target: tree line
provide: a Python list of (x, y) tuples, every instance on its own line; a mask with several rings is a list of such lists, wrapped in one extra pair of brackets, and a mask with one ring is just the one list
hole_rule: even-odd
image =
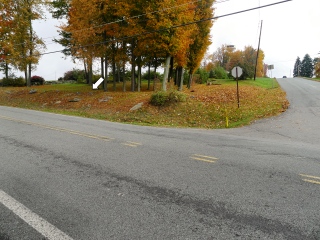
[(318, 58), (316, 58), (312, 59), (309, 54), (306, 54), (301, 62), (300, 57), (297, 57), (297, 58), (294, 65), (293, 76), (296, 77), (306, 77), (311, 78), (314, 76), (316, 76), (318, 78), (320, 78), (320, 59)]
[[(5, 74), (6, 78), (11, 67), (25, 72), (26, 85), (30, 86), (31, 71), (36, 67), (45, 48), (44, 42), (35, 33), (32, 26), (32, 21), (43, 18), (43, 8), (47, 6), (54, 19), (65, 19), (66, 23), (59, 26), (59, 38), (53, 40), (63, 46), (62, 52), (74, 60), (82, 61), (86, 73), (87, 83), (92, 85), (93, 62), (98, 60), (101, 64), (101, 76), (108, 79), (110, 68), (113, 81), (113, 89), (117, 80), (122, 79), (125, 86), (125, 77), (122, 76), (129, 65), (131, 66), (131, 91), (140, 90), (141, 82), (141, 69), (146, 66), (156, 71), (160, 65), (164, 65), (164, 76), (162, 89), (166, 91), (166, 83), (171, 77), (180, 87), (184, 70), (190, 74), (189, 85), (191, 84), (192, 76), (199, 65), (210, 43), (210, 29), (213, 23), (210, 19), (214, 15), (213, 6), (214, 0), (199, 0), (195, 1), (185, 0), (153, 0), (149, 1), (137, 0), (93, 0), (89, 1), (83, 0), (55, 0), (51, 1), (35, 0), (1, 0), (0, 5), (0, 59), (1, 69)], [(104, 81), (104, 90), (107, 91), (107, 81)]]
[(235, 66), (239, 66), (243, 69), (243, 73), (240, 79), (252, 79), (256, 72), (256, 77), (263, 77), (267, 75), (267, 66), (264, 62), (264, 58), (265, 56), (264, 51), (260, 49), (258, 54), (257, 50), (251, 46), (245, 46), (243, 50), (238, 50), (232, 45), (228, 45), (224, 44), (211, 54), (207, 56), (204, 62), (204, 68), (209, 71), (218, 78), (230, 78), (231, 76), (230, 72)]
[[(125, 87), (125, 77), (120, 76), (125, 73), (126, 64), (131, 64), (131, 91), (140, 90), (141, 84), (141, 68), (147, 66), (149, 71), (152, 66), (155, 72), (160, 65), (164, 65), (164, 78), (162, 84), (162, 90), (166, 90), (166, 83), (170, 78), (174, 78), (176, 84), (182, 88), (182, 79), (184, 68), (190, 73), (189, 86), (194, 72), (198, 67), (210, 43), (210, 29), (213, 21), (201, 21), (213, 17), (213, 0), (201, 0), (197, 1), (181, 0), (176, 1), (162, 0), (145, 1), (141, 0), (94, 0), (90, 1), (78, 0), (53, 0), (51, 12), (55, 18), (65, 18), (68, 22), (60, 27), (60, 39), (55, 40), (65, 47), (64, 53), (73, 58), (83, 61), (88, 83), (92, 84), (92, 65), (94, 60), (100, 59), (101, 65), (101, 76), (108, 79), (108, 71), (110, 66), (114, 90), (117, 80), (122, 79)], [(104, 90), (107, 91), (107, 81), (104, 81)]]

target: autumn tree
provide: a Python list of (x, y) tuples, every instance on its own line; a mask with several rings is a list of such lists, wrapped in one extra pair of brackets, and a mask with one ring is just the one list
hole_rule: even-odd
[(314, 62), (314, 73), (315, 71), (316, 78), (320, 78), (320, 59), (318, 58), (316, 58)]
[[(140, 89), (141, 67), (147, 64), (150, 68), (153, 64), (156, 70), (160, 60), (164, 60), (165, 77), (163, 83), (163, 90), (165, 90), (169, 72), (173, 73), (173, 67), (179, 70), (182, 77), (181, 69), (187, 66), (192, 73), (203, 56), (207, 47), (210, 43), (209, 34), (212, 23), (208, 20), (212, 15), (212, 4), (214, 0), (204, 0), (193, 2), (186, 0), (175, 1), (173, 6), (171, 0), (151, 1), (135, 0), (94, 0), (90, 1), (80, 0), (53, 0), (51, 12), (56, 19), (66, 15), (67, 23), (59, 28), (61, 37), (57, 41), (65, 47), (65, 54), (69, 54), (75, 59), (83, 59), (87, 64), (98, 58), (101, 58), (101, 75), (107, 75), (108, 65), (112, 68), (114, 90), (116, 81), (120, 80), (120, 71), (124, 72), (126, 63), (131, 62), (131, 90)], [(138, 67), (138, 81), (136, 86), (135, 74), (136, 66)], [(190, 65), (192, 61), (194, 66)]]
[[(43, 42), (36, 34), (33, 29), (32, 21), (42, 18), (42, 9), (43, 1), (39, 0), (2, 0), (1, 5), (1, 9), (7, 9), (5, 10), (1, 10), (3, 14), (2, 13), (3, 22), (1, 21), (1, 33), (3, 30), (6, 34), (0, 36), (7, 38), (5, 40), (6, 47), (2, 48), (2, 52), (6, 51), (7, 59), (6, 65), (9, 63), (21, 71), (25, 72), (25, 78), (28, 86), (31, 86), (31, 73), (38, 63), (40, 58), (40, 53), (45, 47)], [(8, 24), (10, 18), (10, 29), (2, 27), (4, 24)], [(9, 53), (11, 57), (8, 57)]]
[(218, 66), (222, 67), (227, 70), (228, 69), (230, 68), (230, 64), (228, 65), (229, 60), (230, 62), (230, 56), (235, 49), (234, 46), (225, 44), (224, 44), (216, 50), (212, 55), (212, 59), (214, 63)]
[(256, 77), (262, 77), (266, 76), (264, 66), (264, 57), (265, 57), (264, 53), (260, 48), (259, 53), (259, 54), (257, 62), (256, 73)]
[(188, 55), (188, 59), (187, 66), (189, 70), (189, 75), (188, 88), (192, 87), (191, 86), (192, 76), (195, 70), (199, 67), (200, 63), (204, 56), (208, 48), (211, 43), (210, 36), (210, 30), (212, 26), (212, 21), (203, 21), (203, 19), (209, 19), (213, 17), (213, 11), (212, 7), (214, 0), (204, 0), (199, 2), (198, 0), (196, 10), (194, 14), (194, 19), (197, 23), (196, 25), (197, 29), (193, 32), (192, 37), (193, 41), (189, 47), (187, 51)]
[[(225, 69), (225, 70), (229, 72), (236, 66), (240, 66), (243, 70), (243, 74), (240, 79), (253, 78), (254, 74), (255, 66), (256, 64), (257, 50), (251, 46), (247, 46), (242, 50), (236, 50), (233, 46), (223, 45), (213, 53), (212, 58), (212, 62), (216, 67), (221, 67)], [(265, 56), (263, 51), (259, 49), (259, 55), (257, 63), (257, 67), (256, 72), (258, 77), (261, 77), (265, 75), (264, 62), (264, 58)]]
[(8, 78), (9, 67), (10, 61), (10, 54), (13, 48), (12, 43), (10, 40), (13, 34), (14, 19), (14, 15), (13, 2), (11, 1), (1, 1), (0, 4), (0, 69), (5, 73), (5, 77)]

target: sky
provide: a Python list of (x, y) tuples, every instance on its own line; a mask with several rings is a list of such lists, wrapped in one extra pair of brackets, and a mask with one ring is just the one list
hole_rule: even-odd
[[(234, 45), (236, 49), (243, 50), (245, 46), (250, 45), (257, 49), (258, 44), (261, 21), (263, 21), (260, 47), (265, 53), (264, 63), (275, 66), (273, 71), (268, 73), (270, 77), (292, 77), (293, 67), (296, 59), (299, 55), (301, 61), (307, 52), (313, 58), (320, 57), (320, 28), (318, 23), (320, 18), (320, 0), (292, 0), (292, 1), (248, 12), (220, 18), (214, 21), (211, 31), (212, 43), (208, 50), (209, 54), (213, 53), (219, 47), (224, 44), (230, 45)], [(71, 58), (65, 59), (63, 54), (59, 53), (54, 53), (42, 56), (36, 70), (31, 74), (41, 76), (48, 80), (56, 80), (66, 72), (75, 68), (83, 68), (81, 64), (72, 62)], [(215, 6), (215, 16), (219, 16), (261, 6), (283, 1), (284, 0), (216, 0)], [(47, 46), (46, 53), (60, 50), (63, 48), (58, 44), (52, 42), (53, 37), (58, 37), (57, 27), (62, 22), (52, 18), (48, 13), (47, 20), (34, 21), (34, 29), (39, 37), (43, 39)], [(22, 73), (16, 72), (16, 75), (22, 76)], [(99, 64), (93, 67), (99, 69)]]

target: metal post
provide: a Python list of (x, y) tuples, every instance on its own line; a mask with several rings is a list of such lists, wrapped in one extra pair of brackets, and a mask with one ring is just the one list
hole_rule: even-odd
[(237, 99), (238, 109), (240, 107), (239, 94), (238, 78), (238, 66), (236, 69), (236, 74), (237, 88)]

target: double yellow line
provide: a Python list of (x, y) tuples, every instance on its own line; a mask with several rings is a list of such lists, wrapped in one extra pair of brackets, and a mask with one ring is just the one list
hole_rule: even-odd
[(195, 154), (194, 154), (191, 156), (189, 157), (194, 160), (206, 162), (211, 163), (213, 163), (215, 162), (219, 159), (211, 156), (210, 156)]
[(298, 174), (302, 177), (303, 177), (302, 179), (303, 181), (315, 184), (319, 184), (320, 186), (320, 177), (314, 176), (303, 174)]
[(64, 132), (71, 134), (85, 137), (89, 138), (102, 140), (105, 141), (109, 141), (113, 139), (115, 139), (105, 136), (95, 135), (73, 130), (57, 127), (41, 124), (27, 121), (23, 120), (16, 119), (0, 115), (0, 119), (2, 119), (15, 122), (29, 125), (34, 126), (40, 127), (41, 128), (53, 130), (57, 131)]

